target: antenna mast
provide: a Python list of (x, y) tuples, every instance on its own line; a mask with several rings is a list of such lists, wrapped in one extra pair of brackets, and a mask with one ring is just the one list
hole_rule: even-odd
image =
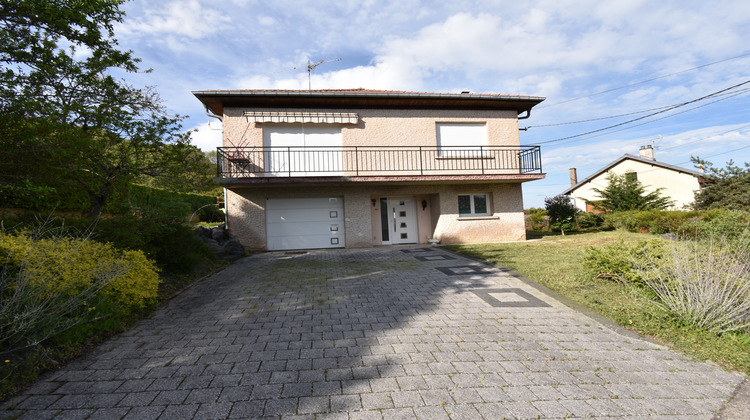
[[(321, 64), (326, 63), (338, 61), (342, 60), (340, 57), (335, 59), (327, 60), (321, 60), (313, 63), (308, 59), (306, 67), (308, 74), (308, 90), (311, 90), (311, 74), (313, 70)], [(302, 66), (297, 66), (288, 69), (279, 71), (280, 72), (298, 69)]]
[(312, 70), (313, 70), (318, 66), (324, 63), (339, 61), (341, 61), (341, 58), (335, 58), (337, 59), (325, 60), (321, 60), (317, 62), (313, 63), (312, 64), (308, 58), (308, 62), (307, 67), (308, 75), (308, 90), (311, 90), (311, 76)]

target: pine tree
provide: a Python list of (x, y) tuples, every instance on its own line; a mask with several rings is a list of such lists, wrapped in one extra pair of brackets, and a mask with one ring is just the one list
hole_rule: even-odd
[(607, 212), (612, 212), (634, 210), (641, 210), (664, 209), (668, 207), (672, 204), (672, 200), (661, 195), (663, 188), (659, 188), (651, 192), (647, 192), (644, 186), (634, 177), (627, 177), (625, 174), (621, 175), (610, 173), (607, 175), (608, 185), (603, 189), (592, 188), (599, 195), (601, 199), (597, 201), (586, 201), (590, 204), (593, 205), (594, 209)]

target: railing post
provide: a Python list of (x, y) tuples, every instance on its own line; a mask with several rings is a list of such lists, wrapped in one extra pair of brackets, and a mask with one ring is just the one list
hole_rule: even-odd
[(359, 175), (359, 159), (358, 146), (355, 146), (355, 172), (358, 177)]
[(479, 155), (481, 167), (481, 172), (484, 176), (485, 172), (484, 163), (484, 157), (483, 146), (480, 146), (480, 157)]
[(419, 146), (419, 150), (418, 151), (419, 155), (420, 171), (420, 175), (424, 175), (423, 161), (422, 150), (422, 146)]
[(518, 156), (518, 164), (519, 174), (523, 174), (523, 153), (522, 149), (519, 149)]
[(290, 178), (291, 176), (291, 170), (292, 166), (291, 155), (291, 147), (287, 146), (288, 158), (288, 163), (287, 161), (288, 167), (288, 174)]

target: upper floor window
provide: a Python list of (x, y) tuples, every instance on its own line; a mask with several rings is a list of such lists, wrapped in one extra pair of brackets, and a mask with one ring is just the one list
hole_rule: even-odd
[(636, 172), (626, 172), (625, 175), (625, 180), (629, 182), (633, 182), (638, 180)]
[(468, 156), (475, 156), (479, 154), (480, 146), (486, 146), (488, 143), (487, 132), (485, 123), (436, 123), (437, 138), (437, 142), (439, 150), (439, 156), (453, 156), (457, 157)]

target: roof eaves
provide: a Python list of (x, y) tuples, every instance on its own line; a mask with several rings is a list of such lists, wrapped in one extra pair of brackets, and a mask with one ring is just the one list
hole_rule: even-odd
[(333, 97), (342, 96), (362, 97), (427, 98), (475, 99), (480, 99), (495, 100), (500, 99), (524, 101), (536, 101), (540, 102), (546, 99), (545, 97), (533, 96), (478, 93), (442, 93), (420, 92), (396, 91), (352, 90), (314, 90), (310, 91), (298, 90), (202, 90), (191, 92), (196, 96), (289, 96), (306, 97), (313, 96), (329, 96)]

